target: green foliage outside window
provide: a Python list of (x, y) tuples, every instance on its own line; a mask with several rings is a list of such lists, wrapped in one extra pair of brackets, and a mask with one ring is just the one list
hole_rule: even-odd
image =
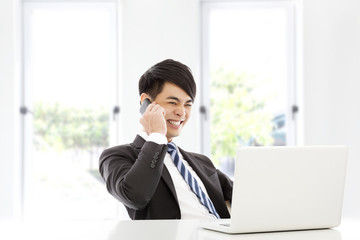
[(91, 154), (96, 150), (100, 148), (106, 148), (109, 144), (109, 115), (105, 108), (91, 108), (69, 107), (56, 103), (50, 104), (39, 102), (34, 105), (34, 123), (35, 145), (37, 148), (42, 150), (49, 149), (60, 151), (68, 149), (79, 151), (85, 151)]
[(272, 127), (271, 120), (273, 116), (265, 111), (264, 109), (268, 96), (256, 94), (254, 90), (259, 82), (255, 77), (244, 73), (240, 74), (233, 71), (225, 71), (222, 67), (211, 75), (211, 144), (212, 158), (217, 165), (223, 158), (235, 158), (237, 147), (241, 145), (268, 145), (272, 143), (273, 139), (271, 136)]

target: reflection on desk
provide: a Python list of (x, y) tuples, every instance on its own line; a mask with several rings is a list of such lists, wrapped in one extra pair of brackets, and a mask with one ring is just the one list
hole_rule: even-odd
[(344, 221), (339, 228), (332, 229), (300, 231), (296, 231), (265, 233), (237, 234), (231, 235), (200, 228), (200, 221), (194, 220), (148, 220), (126, 221), (61, 221), (27, 222), (0, 222), (0, 239), (13, 240), (50, 240), (73, 240), (141, 240), (145, 239), (168, 240), (252, 240), (341, 240), (360, 240), (360, 220)]
[(332, 229), (315, 230), (297, 231), (280, 232), (262, 233), (237, 234), (235, 235), (225, 234), (203, 229), (199, 229), (198, 234), (198, 239), (205, 240), (238, 240), (341, 240), (340, 232)]
[(341, 235), (339, 231), (332, 229), (297, 231), (278, 232), (266, 233), (234, 234), (226, 234), (200, 228), (198, 221), (188, 220), (170, 220), (166, 221), (156, 220), (151, 221), (137, 221), (119, 222), (110, 233), (108, 240), (131, 239), (181, 240), (189, 239), (204, 240), (252, 240), (341, 240)]

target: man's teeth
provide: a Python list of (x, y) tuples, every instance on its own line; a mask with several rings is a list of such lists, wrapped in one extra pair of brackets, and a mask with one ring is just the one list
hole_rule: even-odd
[(169, 119), (169, 123), (175, 125), (180, 125), (181, 121), (170, 121)]

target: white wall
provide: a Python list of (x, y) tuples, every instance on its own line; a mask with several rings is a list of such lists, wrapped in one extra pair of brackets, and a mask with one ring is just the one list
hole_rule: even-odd
[(359, 12), (360, 6), (360, 1), (356, 0), (304, 0), (304, 111), (304, 142), (309, 145), (316, 144), (345, 144), (350, 147), (344, 205), (344, 214), (348, 216), (360, 216), (360, 133), (360, 93), (360, 16)]
[(1, 0), (0, 3), (0, 151), (1, 155), (0, 160), (0, 218), (10, 218), (16, 215), (16, 206), (19, 202), (14, 199), (18, 199), (19, 181), (18, 182), (19, 139), (18, 135), (19, 117), (18, 111), (19, 107), (19, 86), (18, 82), (19, 76), (19, 69), (17, 41), (18, 33), (17, 29), (18, 5), (18, 1), (8, 0)]

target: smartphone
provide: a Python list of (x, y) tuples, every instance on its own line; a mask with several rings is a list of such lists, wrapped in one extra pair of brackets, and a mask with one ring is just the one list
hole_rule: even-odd
[(140, 113), (143, 114), (144, 114), (144, 113), (146, 110), (149, 104), (151, 104), (151, 102), (147, 97), (143, 102), (140, 107)]

